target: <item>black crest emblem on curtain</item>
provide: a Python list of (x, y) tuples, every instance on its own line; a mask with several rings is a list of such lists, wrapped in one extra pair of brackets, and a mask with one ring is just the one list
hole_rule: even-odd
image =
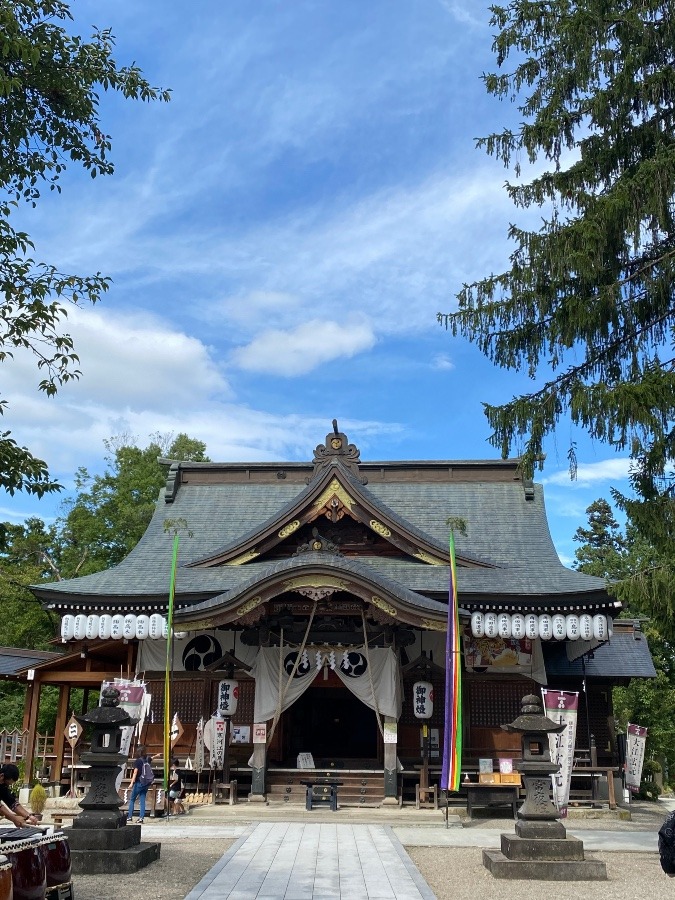
[[(293, 670), (298, 653), (294, 651), (286, 654), (284, 661), (284, 669), (289, 676)], [(311, 666), (309, 660), (305, 658), (300, 660), (294, 675), (295, 678), (299, 678), (305, 675), (309, 672)]]
[(207, 666), (215, 662), (223, 656), (220, 644), (212, 635), (203, 634), (195, 637), (189, 641), (184, 650), (182, 656), (183, 667), (187, 671), (195, 671), (202, 670)]
[(340, 669), (344, 672), (347, 677), (361, 677), (367, 670), (367, 661), (363, 653), (355, 651), (350, 651), (343, 659), (340, 665)]

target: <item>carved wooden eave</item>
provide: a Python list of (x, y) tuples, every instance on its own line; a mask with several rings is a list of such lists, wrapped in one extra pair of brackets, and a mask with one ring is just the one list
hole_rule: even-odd
[[(407, 524), (363, 487), (344, 466), (340, 458), (335, 458), (317, 475), (292, 503), (283, 508), (280, 512), (236, 543), (220, 549), (211, 555), (188, 563), (189, 567), (239, 566), (253, 560), (259, 560), (305, 525), (319, 523), (325, 519), (334, 524), (346, 517), (364, 525), (406, 555), (428, 565), (442, 566), (449, 564), (449, 551), (445, 546), (415, 527)], [(457, 565), (494, 568), (491, 563), (457, 555)]]
[(338, 603), (338, 595), (346, 594), (358, 599), (367, 617), (382, 623), (401, 623), (427, 630), (446, 631), (447, 607), (442, 603), (435, 601), (402, 587), (387, 583), (362, 565), (327, 553), (316, 553), (278, 563), (231, 594), (219, 596), (181, 611), (175, 616), (176, 626), (183, 630), (209, 629), (225, 625), (251, 627), (267, 615), (269, 602), (281, 596), (316, 600), (325, 612), (330, 612), (332, 603)]

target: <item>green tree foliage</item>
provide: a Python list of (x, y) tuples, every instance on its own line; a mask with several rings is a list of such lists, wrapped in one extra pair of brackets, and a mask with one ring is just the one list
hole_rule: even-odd
[(605, 499), (598, 499), (587, 508), (588, 528), (578, 527), (573, 539), (582, 545), (575, 551), (575, 567), (588, 574), (600, 577), (618, 577), (622, 570), (626, 554), (626, 546), (625, 539), (615, 518), (611, 505)]
[(628, 686), (615, 687), (613, 691), (614, 711), (620, 726), (624, 731), (629, 721), (648, 727), (648, 751), (666, 761), (671, 778), (675, 778), (675, 657), (673, 650), (675, 638), (672, 617), (656, 613), (650, 597), (646, 603), (634, 589), (634, 579), (651, 566), (658, 564), (659, 557), (629, 521), (624, 534), (614, 518), (611, 505), (605, 499), (598, 499), (587, 508), (588, 528), (578, 528), (573, 539), (581, 543), (576, 552), (576, 567), (585, 573), (609, 579), (608, 590), (620, 598), (624, 604), (622, 615), (639, 620), (649, 645), (657, 674), (655, 679), (633, 679)]
[[(69, 162), (83, 167), (93, 177), (112, 173), (110, 136), (103, 132), (98, 110), (100, 91), (115, 91), (130, 99), (168, 100), (168, 92), (150, 86), (136, 65), (118, 66), (113, 56), (114, 38), (109, 30), (96, 30), (88, 42), (67, 30), (72, 18), (68, 4), (59, 0), (16, 0), (0, 3), (0, 298), (0, 362), (19, 351), (33, 354), (39, 374), (38, 389), (51, 396), (67, 381), (80, 376), (72, 338), (62, 327), (69, 306), (98, 300), (110, 281), (99, 273), (84, 275), (60, 272), (55, 266), (34, 259), (34, 246), (28, 234), (15, 228), (10, 217), (23, 202), (35, 206), (44, 188), (60, 191), (59, 180)], [(18, 489), (39, 495), (61, 488), (50, 477), (46, 463), (18, 445), (9, 431), (0, 432), (0, 486), (12, 494)], [(0, 415), (5, 413), (8, 400), (1, 398)]]
[[(673, 548), (675, 521), (666, 469), (675, 452), (675, 368), (672, 354), (673, 288), (675, 281), (675, 65), (675, 6), (664, 0), (546, 0), (514, 0), (506, 6), (493, 6), (494, 46), (499, 73), (483, 77), (489, 94), (516, 102), (523, 124), (479, 139), (478, 145), (513, 169), (515, 177), (506, 187), (517, 209), (535, 208), (539, 226), (532, 230), (512, 225), (508, 234), (514, 245), (507, 270), (463, 286), (455, 313), (438, 317), (453, 333), (465, 336), (498, 366), (524, 371), (536, 382), (535, 388), (503, 405), (485, 405), (494, 444), (506, 456), (515, 444), (529, 473), (542, 464), (544, 439), (567, 417), (593, 437), (629, 452), (635, 461), (634, 486), (646, 510), (631, 509), (631, 519), (641, 527), (658, 515), (662, 523), (652, 526), (650, 539), (666, 539)], [(540, 174), (528, 181), (520, 181), (522, 162), (535, 163)], [(573, 444), (570, 467), (576, 467)]]
[[(40, 519), (30, 518), (22, 526), (6, 523), (4, 529), (4, 542), (0, 550), (0, 614), (2, 618), (2, 643), (7, 646), (29, 649), (53, 649), (49, 643), (56, 635), (58, 620), (51, 612), (44, 610), (27, 586), (55, 576), (50, 555), (55, 536), (54, 529), (46, 527)], [(25, 687), (15, 682), (3, 680), (0, 684), (0, 727), (20, 728), (23, 720)], [(38, 731), (53, 730), (56, 711), (56, 691), (46, 688), (41, 706)]]
[(88, 574), (118, 564), (136, 545), (142, 536), (154, 512), (159, 493), (166, 481), (167, 467), (158, 463), (158, 458), (185, 461), (207, 461), (205, 444), (180, 433), (177, 437), (155, 435), (149, 445), (142, 449), (132, 443), (128, 436), (107, 441), (107, 468), (102, 475), (91, 475), (82, 467), (76, 475), (76, 495), (64, 503), (65, 515), (58, 521), (58, 568), (64, 577)]

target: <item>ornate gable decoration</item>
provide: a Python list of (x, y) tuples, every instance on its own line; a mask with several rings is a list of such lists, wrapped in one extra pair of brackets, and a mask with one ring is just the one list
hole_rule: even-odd
[(338, 430), (337, 419), (332, 419), (333, 431), (327, 435), (325, 444), (320, 444), (315, 448), (313, 461), (314, 467), (312, 475), (306, 480), (309, 484), (330, 465), (336, 461), (349, 470), (351, 474), (363, 484), (367, 484), (367, 478), (360, 475), (359, 469), (360, 461), (360, 452), (356, 445), (349, 443), (346, 435)]

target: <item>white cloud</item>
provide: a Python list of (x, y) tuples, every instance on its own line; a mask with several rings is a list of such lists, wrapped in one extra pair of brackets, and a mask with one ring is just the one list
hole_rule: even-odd
[(246, 346), (238, 349), (232, 354), (233, 361), (244, 370), (287, 376), (296, 376), (308, 373), (321, 364), (341, 358), (349, 358), (360, 352), (373, 348), (375, 337), (369, 324), (363, 321), (343, 324), (331, 321), (312, 320), (288, 331), (276, 330), (263, 331)]
[(629, 474), (632, 461), (628, 458), (614, 458), (591, 463), (579, 463), (576, 478), (572, 481), (568, 469), (559, 471), (542, 479), (542, 484), (559, 485), (565, 485), (572, 489), (581, 489), (600, 482), (613, 482), (626, 479)]
[(446, 354), (437, 354), (432, 360), (431, 365), (433, 369), (441, 371), (449, 371), (455, 369), (455, 365), (451, 358)]

